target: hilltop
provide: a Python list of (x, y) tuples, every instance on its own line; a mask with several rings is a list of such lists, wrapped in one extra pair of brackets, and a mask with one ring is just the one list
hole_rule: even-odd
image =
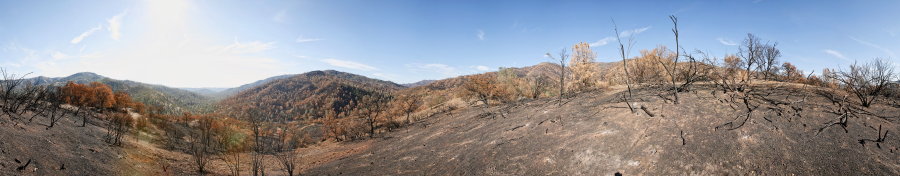
[(271, 77), (261, 80), (256, 81), (252, 83), (245, 84), (238, 87), (224, 89), (215, 93), (211, 94), (211, 96), (221, 99), (223, 99), (236, 94), (242, 91), (259, 86), (263, 85), (270, 82), (295, 76), (295, 74), (288, 74), (286, 75), (282, 75)]
[(369, 78), (363, 76), (331, 70), (324, 71), (314, 71), (288, 77), (270, 80), (259, 85), (247, 88), (221, 101), (219, 105), (236, 109), (254, 109), (264, 112), (277, 112), (279, 118), (295, 120), (323, 117), (329, 111), (344, 112), (348, 108), (352, 108), (362, 96), (372, 94), (386, 94), (405, 88), (397, 83)]

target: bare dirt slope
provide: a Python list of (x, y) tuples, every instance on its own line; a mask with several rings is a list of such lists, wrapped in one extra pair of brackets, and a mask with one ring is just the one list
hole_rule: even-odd
[[(766, 94), (757, 98), (757, 107), (745, 123), (741, 123), (747, 116), (740, 103), (708, 87), (681, 94), (681, 104), (675, 105), (661, 97), (662, 92), (653, 90), (638, 90), (635, 96), (640, 99), (635, 104), (646, 109), (634, 114), (621, 102), (622, 90), (579, 94), (560, 107), (550, 100), (538, 100), (484, 109), (470, 108), (436, 116), (408, 128), (384, 134), (363, 151), (304, 171), (309, 175), (611, 175), (618, 172), (627, 175), (757, 175), (900, 175), (900, 140), (898, 122), (898, 107), (895, 99), (870, 108), (856, 108), (845, 129), (840, 125), (832, 125), (841, 115), (839, 106), (812, 89), (789, 86), (769, 87)], [(879, 126), (888, 132), (885, 142), (876, 142)]]
[(124, 153), (120, 148), (111, 146), (104, 142), (105, 130), (94, 124), (90, 124), (80, 128), (81, 118), (71, 119), (64, 119), (56, 124), (54, 128), (47, 128), (46, 118), (37, 117), (30, 123), (19, 122), (18, 124), (6, 120), (7, 116), (0, 116), (2, 123), (0, 127), (0, 175), (120, 175), (120, 170), (127, 170), (130, 166), (123, 164)]

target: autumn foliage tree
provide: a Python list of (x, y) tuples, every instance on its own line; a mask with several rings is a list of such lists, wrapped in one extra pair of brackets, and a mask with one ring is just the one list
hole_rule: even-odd
[[(72, 82), (68, 82), (63, 86), (58, 89), (59, 95), (59, 99), (67, 104), (77, 107), (74, 113), (77, 116), (82, 116), (82, 122), (81, 126), (86, 126), (89, 116), (98, 116), (93, 114), (105, 114), (110, 123), (109, 128), (117, 132), (121, 132), (133, 124), (131, 117), (120, 117), (124, 113), (126, 116), (129, 108), (139, 113), (144, 113), (145, 109), (143, 104), (139, 102), (134, 102), (128, 94), (124, 92), (113, 92), (111, 88), (107, 85), (99, 82), (92, 82), (87, 85)], [(110, 142), (116, 144), (118, 143), (119, 134), (111, 134)]]
[(391, 100), (391, 97), (381, 92), (375, 92), (368, 95), (363, 96), (361, 100), (359, 101), (359, 105), (357, 110), (360, 117), (364, 118), (369, 127), (369, 136), (374, 137), (376, 131), (378, 119), (383, 116), (384, 116), (387, 109), (388, 102)]
[(422, 104), (422, 100), (420, 96), (412, 95), (403, 95), (395, 98), (392, 102), (391, 107), (395, 113), (396, 112), (405, 115), (406, 123), (410, 123), (412, 122), (411, 118), (411, 114), (420, 108)]
[(801, 71), (795, 66), (789, 62), (783, 62), (780, 69), (780, 73), (778, 76), (781, 81), (800, 83), (805, 83), (806, 80), (804, 79), (803, 72)]
[(93, 82), (88, 85), (80, 84), (72, 82), (69, 82), (65, 85), (61, 89), (65, 96), (66, 103), (72, 105), (82, 107), (90, 107), (99, 109), (108, 108), (112, 108), (116, 103), (116, 97), (109, 86), (99, 82)]
[(667, 70), (666, 66), (674, 65), (673, 61), (676, 55), (676, 54), (664, 46), (657, 46), (659, 47), (649, 50), (640, 50), (641, 55), (633, 60), (630, 68), (632, 81), (636, 83), (642, 83), (661, 84), (669, 81), (672, 77), (667, 76), (666, 70)]
[(572, 58), (569, 64), (572, 72), (572, 79), (573, 77), (572, 85), (573, 89), (580, 90), (585, 90), (593, 88), (597, 85), (597, 83), (599, 76), (599, 69), (595, 62), (596, 55), (591, 48), (589, 44), (585, 42), (580, 43), (576, 44), (572, 47)]
[(458, 94), (462, 99), (472, 100), (476, 103), (480, 102), (486, 106), (484, 107), (489, 107), (492, 101), (499, 101), (504, 102), (503, 97), (507, 97), (508, 92), (493, 81), (496, 80), (495, 75), (483, 74), (478, 75), (472, 75), (464, 77), (465, 81), (461, 88), (463, 89)]
[(111, 88), (105, 84), (98, 82), (90, 82), (90, 86), (93, 96), (92, 102), (95, 108), (100, 108), (101, 110), (108, 109), (112, 108), (116, 101), (115, 96)]

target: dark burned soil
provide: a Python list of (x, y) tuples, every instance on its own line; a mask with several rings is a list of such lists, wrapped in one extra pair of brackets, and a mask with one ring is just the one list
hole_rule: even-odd
[(128, 165), (120, 161), (125, 156), (125, 152), (117, 147), (110, 146), (104, 142), (105, 131), (96, 125), (90, 123), (81, 128), (81, 118), (71, 119), (64, 119), (56, 124), (54, 128), (47, 128), (48, 123), (44, 117), (36, 117), (31, 123), (2, 121), (0, 125), (0, 169), (0, 175), (118, 175), (120, 170), (130, 170)]
[[(379, 134), (375, 139), (342, 143), (324, 142), (300, 149), (299, 169), (306, 175), (612, 175), (616, 173), (633, 175), (900, 175), (900, 100), (892, 99), (882, 100), (872, 107), (861, 107), (837, 101), (845, 95), (824, 93), (822, 89), (788, 84), (769, 84), (756, 87), (750, 100), (751, 114), (740, 95), (732, 93), (725, 94), (713, 87), (701, 86), (680, 94), (680, 104), (673, 104), (665, 90), (654, 88), (635, 90), (634, 106), (637, 113), (632, 113), (622, 98), (626, 91), (620, 88), (578, 94), (559, 103), (553, 99), (528, 100), (485, 108), (478, 106), (438, 114), (410, 126)], [(51, 130), (46, 128), (46, 118), (37, 117), (32, 123), (0, 121), (0, 175), (192, 175), (197, 174), (189, 154), (159, 148), (152, 134), (126, 135), (124, 146), (111, 146), (103, 141), (105, 133), (101, 121), (94, 119), (95, 124), (79, 127), (81, 118), (66, 118)], [(229, 170), (219, 157), (213, 157), (207, 175), (227, 175)], [(287, 175), (273, 157), (264, 160), (268, 175)], [(242, 173), (246, 174), (249, 169), (245, 162)], [(844, 124), (840, 117), (847, 117)]]
[[(750, 102), (755, 108), (747, 119), (746, 107), (740, 99), (734, 99), (711, 87), (703, 87), (680, 94), (680, 104), (673, 104), (662, 91), (650, 89), (638, 90), (635, 94), (637, 113), (632, 113), (622, 100), (623, 90), (583, 93), (566, 100), (560, 107), (554, 100), (537, 100), (486, 108), (469, 108), (435, 116), (407, 128), (383, 134), (364, 150), (306, 170), (306, 175), (611, 175), (618, 172), (627, 175), (894, 175), (900, 175), (900, 129), (897, 124), (900, 111), (895, 100), (880, 101), (878, 105), (868, 108), (850, 106), (852, 114), (842, 113), (840, 105), (813, 88), (778, 84), (755, 88), (764, 91)], [(846, 127), (836, 124), (843, 114), (849, 116)], [(878, 140), (879, 125), (883, 133), (888, 130), (886, 140)]]

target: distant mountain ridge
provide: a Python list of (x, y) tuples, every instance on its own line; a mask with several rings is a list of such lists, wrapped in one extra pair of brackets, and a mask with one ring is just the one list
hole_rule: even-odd
[(373, 94), (383, 94), (403, 89), (403, 86), (392, 82), (369, 78), (364, 76), (332, 70), (313, 71), (284, 78), (271, 80), (265, 83), (245, 89), (219, 102), (222, 107), (229, 107), (236, 110), (256, 110), (279, 115), (273, 118), (283, 118), (291, 120), (306, 118), (317, 118), (325, 116), (330, 111), (339, 113), (346, 108), (351, 106), (363, 96)]
[(252, 83), (245, 84), (238, 87), (231, 88), (227, 88), (218, 92), (213, 96), (216, 97), (225, 98), (227, 97), (238, 93), (242, 91), (271, 82), (273, 81), (291, 77), (296, 75), (298, 74), (284, 74), (286, 75), (282, 75), (270, 77), (265, 79), (256, 81)]
[(115, 91), (122, 91), (131, 95), (133, 99), (146, 105), (160, 107), (164, 112), (169, 113), (193, 112), (197, 113), (210, 111), (213, 102), (210, 97), (182, 89), (169, 87), (161, 85), (150, 84), (127, 80), (119, 80), (113, 79), (89, 72), (81, 72), (65, 77), (57, 77), (55, 78), (40, 76), (25, 80), (37, 85), (44, 85), (63, 86), (69, 81), (82, 84), (87, 84), (91, 82), (100, 82), (109, 85)]
[(411, 88), (426, 85), (436, 81), (438, 80), (422, 80), (421, 81), (410, 83), (402, 84), (404, 87)]

